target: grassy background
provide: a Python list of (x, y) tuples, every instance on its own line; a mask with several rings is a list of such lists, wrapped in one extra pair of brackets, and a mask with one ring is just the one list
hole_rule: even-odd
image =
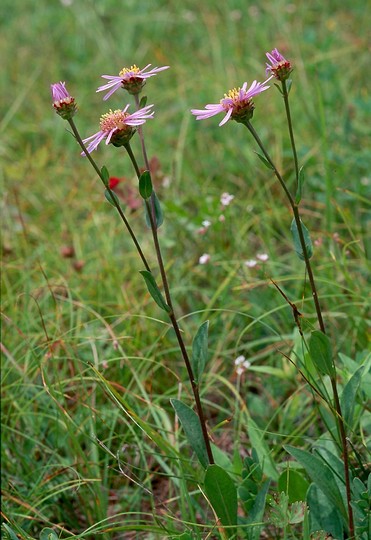
[[(197, 123), (188, 111), (217, 101), (231, 88), (264, 76), (265, 52), (277, 46), (294, 64), (291, 100), (300, 160), (307, 172), (303, 215), (317, 245), (313, 260), (327, 325), (338, 351), (358, 362), (367, 346), (365, 326), (367, 200), (370, 182), (369, 126), (366, 121), (371, 105), (367, 92), (370, 18), (364, 1), (265, 2), (172, 0), (76, 1), (66, 5), (56, 0), (32, 2), (4, 0), (1, 34), (2, 60), (1, 143), (3, 198), (3, 413), (2, 417), (3, 511), (14, 527), (36, 536), (43, 526), (55, 525), (68, 534), (94, 538), (101, 529), (105, 538), (166, 537), (165, 530), (182, 531), (179, 520), (213, 522), (209, 512), (189, 499), (188, 491), (197, 490), (198, 472), (192, 469), (168, 399), (181, 394), (190, 404), (188, 385), (182, 385), (184, 371), (170, 326), (145, 292), (139, 261), (112, 208), (105, 202), (99, 182), (50, 105), (49, 83), (64, 80), (79, 104), (78, 126), (83, 137), (96, 132), (100, 114), (123, 105), (124, 94), (115, 94), (107, 106), (95, 91), (101, 83), (100, 74), (116, 74), (123, 66), (168, 65), (172, 68), (150, 81), (145, 89), (150, 103), (155, 103), (156, 119), (145, 126), (148, 152), (159, 159), (158, 192), (166, 214), (160, 237), (177, 311), (188, 347), (200, 322), (210, 318), (210, 358), (203, 393), (216, 443), (237, 460), (250, 450), (245, 418), (251, 415), (264, 433), (276, 464), (281, 463), (283, 442), (303, 444), (320, 436), (324, 427), (315, 422), (311, 396), (294, 369), (276, 349), (288, 353), (299, 346), (290, 309), (269, 282), (272, 276), (312, 323), (316, 321), (302, 265), (292, 252), (289, 214), (278, 185), (254, 155), (255, 146), (242, 126), (232, 122), (219, 129), (217, 119)], [(254, 125), (288, 179), (293, 175), (281, 98), (274, 88), (256, 99)], [(131, 166), (124, 153), (105, 146), (96, 153), (96, 160), (135, 188)], [(133, 226), (154, 268), (155, 259), (141, 210), (129, 215)], [(252, 362), (252, 369), (238, 382), (232, 362), (241, 353)], [(220, 195), (227, 191), (236, 196), (220, 221)], [(110, 381), (120, 397), (106, 395), (97, 372)], [(251, 269), (243, 263), (265, 252), (270, 260)], [(205, 218), (213, 222), (206, 235), (196, 232)], [(212, 262), (202, 267), (197, 261), (203, 253), (210, 253)], [(347, 380), (349, 364), (340, 364), (340, 375)], [(158, 435), (157, 446), (150, 438), (152, 428)]]

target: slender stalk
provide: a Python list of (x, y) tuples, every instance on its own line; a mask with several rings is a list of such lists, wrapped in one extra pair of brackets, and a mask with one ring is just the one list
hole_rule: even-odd
[(303, 232), (299, 209), (287, 187), (285, 182), (266, 150), (256, 131), (249, 121), (246, 125), (264, 155), (264, 156), (271, 166), (285, 193), (288, 199), (294, 215), (295, 222), (297, 226), (305, 263), (312, 292), (312, 296), (314, 301), (317, 317), (321, 331), (326, 334), (325, 328), (315, 283), (313, 274)]
[[(348, 446), (345, 427), (337, 388), (336, 376), (330, 378), (333, 393), (336, 416), (343, 454), (344, 471), (347, 500), (347, 505), (349, 520), (349, 529), (350, 537), (354, 537), (354, 522), (353, 509), (351, 505), (351, 493), (349, 469), (349, 457)], [(291, 117), (289, 101), (289, 96), (285, 79), (282, 83), (282, 89), (284, 100), (287, 120), (290, 136), (292, 151), (295, 165), (296, 179), (296, 188), (297, 190), (299, 179), (299, 174), (297, 154), (296, 150)], [(297, 224), (300, 219), (298, 205), (293, 209)], [(321, 315), (318, 320), (322, 333), (326, 333)], [(311, 272), (311, 267), (306, 264), (311, 286), (314, 281), (310, 276), (309, 271)], [(318, 300), (316, 290), (312, 286), (312, 291), (315, 303)], [(299, 236), (302, 233), (301, 228), (298, 228)], [(316, 314), (321, 314), (320, 308)]]
[(68, 121), (76, 139), (83, 151), (85, 155), (91, 164), (107, 190), (109, 193), (112, 201), (127, 229), (137, 250), (142, 261), (147, 271), (151, 271), (150, 267), (136, 238), (135, 234), (130, 225), (121, 207), (117, 202), (115, 197), (112, 191), (106, 183), (100, 170), (88, 151), (80, 136), (76, 126), (73, 120), (69, 119)]
[[(300, 215), (299, 208), (290, 193), (283, 178), (270, 157), (256, 131), (249, 121), (246, 125), (273, 170), (285, 193), (288, 199), (293, 212), (303, 253), (306, 268), (314, 302), (319, 326), (322, 332), (326, 334), (325, 325), (323, 319), (319, 300), (311, 265), (304, 237)], [(330, 378), (333, 393), (336, 422), (337, 422), (340, 438), (343, 455), (344, 471), (348, 513), (349, 521), (349, 532), (350, 538), (354, 538), (354, 523), (353, 510), (351, 504), (351, 493), (349, 469), (349, 455), (344, 422), (337, 388), (336, 375)], [(292, 143), (294, 140), (291, 120), (288, 116), (288, 122), (291, 127), (292, 139)], [(289, 111), (287, 90), (286, 88), (287, 102), (286, 112)], [(295, 144), (292, 149), (295, 157), (296, 155)]]
[[(169, 317), (176, 335), (177, 339), (186, 368), (191, 385), (201, 426), (203, 436), (210, 465), (214, 463), (214, 460), (207, 430), (205, 417), (200, 397), (198, 385), (196, 383), (190, 360), (185, 346), (177, 320), (175, 315), (167, 277), (164, 265), (158, 237), (156, 221), (154, 210), (154, 200), (152, 195), (150, 200), (146, 198), (145, 202), (150, 222), (154, 245), (159, 266), (167, 304), (170, 308)], [(131, 147), (128, 142), (125, 147), (131, 160), (139, 181), (140, 175), (140, 171)], [(144, 141), (142, 137), (143, 144), (142, 149), (144, 146)], [(148, 167), (148, 159), (146, 164)]]
[(286, 83), (285, 79), (282, 83), (282, 88), (284, 101), (287, 120), (293, 156), (295, 169), (296, 182), (296, 186), (295, 190), (296, 192), (298, 187), (299, 181), (299, 171), (298, 160), (295, 142), (292, 123), (291, 114), (289, 105), (288, 92)]

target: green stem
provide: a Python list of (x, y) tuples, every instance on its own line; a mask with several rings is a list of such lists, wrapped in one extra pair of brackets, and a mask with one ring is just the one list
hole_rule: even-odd
[(295, 169), (296, 182), (296, 186), (295, 191), (297, 191), (299, 183), (299, 171), (298, 160), (295, 142), (292, 123), (289, 102), (286, 80), (282, 81), (282, 88), (285, 107), (288, 126), (293, 156)]
[[(170, 308), (169, 317), (176, 335), (177, 339), (186, 368), (191, 385), (199, 418), (206, 449), (208, 455), (209, 463), (213, 464), (214, 460), (207, 430), (205, 417), (200, 397), (198, 385), (196, 383), (190, 360), (185, 346), (177, 320), (175, 315), (167, 277), (164, 265), (158, 237), (155, 213), (154, 210), (154, 191), (150, 199), (146, 199), (145, 203), (150, 222), (156, 255), (158, 262), (167, 303)], [(139, 181), (140, 175), (140, 171), (134, 155), (131, 148), (130, 143), (126, 143), (125, 147), (131, 160)]]
[(150, 267), (136, 238), (135, 234), (130, 225), (120, 205), (117, 203), (116, 198), (108, 185), (106, 185), (104, 178), (99, 168), (91, 156), (86, 147), (80, 136), (76, 126), (73, 120), (69, 119), (68, 121), (76, 139), (83, 151), (85, 155), (91, 164), (107, 190), (114, 205), (126, 227), (139, 254), (140, 257), (147, 271), (151, 271)]
[[(260, 138), (249, 121), (246, 125), (268, 162), (271, 166), (288, 199), (293, 212), (303, 253), (306, 268), (314, 302), (318, 321), (321, 330), (325, 335), (326, 332), (311, 265), (304, 237), (299, 209), (287, 187), (285, 182), (266, 150)], [(349, 456), (344, 421), (341, 408), (335, 375), (330, 378), (333, 392), (335, 411), (335, 415), (338, 427), (343, 455), (344, 471), (348, 513), (349, 519), (349, 532), (350, 538), (354, 538), (354, 523), (353, 510), (351, 504), (351, 492), (349, 468)]]
[(295, 222), (297, 226), (300, 241), (304, 259), (312, 292), (312, 296), (314, 301), (317, 317), (320, 328), (323, 333), (326, 333), (320, 305), (317, 292), (313, 274), (303, 232), (298, 205), (295, 202), (289, 191), (283, 178), (270, 157), (256, 131), (249, 121), (246, 126), (254, 138), (269, 164), (270, 164), (288, 199), (294, 215)]

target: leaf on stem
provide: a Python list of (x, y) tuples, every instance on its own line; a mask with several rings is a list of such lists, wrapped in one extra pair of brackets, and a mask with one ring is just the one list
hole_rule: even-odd
[(139, 179), (139, 191), (142, 198), (146, 200), (150, 197), (153, 191), (153, 189), (150, 172), (146, 169), (141, 175)]
[(205, 443), (199, 417), (191, 408), (179, 400), (177, 399), (171, 399), (170, 402), (176, 413), (181, 423), (188, 441), (191, 447), (196, 454), (202, 466), (205, 468), (209, 465), (209, 461)]
[(140, 98), (139, 106), (138, 108), (140, 109), (144, 107), (145, 107), (145, 106), (147, 102), (147, 98), (148, 100), (147, 96), (142, 96), (141, 100)]
[(192, 368), (194, 375), (196, 384), (198, 384), (201, 378), (207, 361), (208, 351), (208, 335), (209, 321), (205, 321), (199, 328), (196, 334), (192, 344)]
[(102, 180), (103, 180), (105, 186), (108, 187), (109, 183), (109, 179), (110, 177), (109, 172), (106, 166), (102, 166), (101, 171)]
[(332, 378), (336, 377), (336, 373), (335, 366), (333, 360), (333, 356), (331, 343), (327, 335), (320, 331), (312, 331), (309, 343), (309, 351), (311, 359), (317, 370), (321, 374), (330, 376)]
[[(152, 210), (152, 201), (153, 199), (155, 214), (155, 224), (157, 229), (162, 225), (164, 220), (163, 213), (161, 207), (160, 202), (154, 190), (151, 195), (151, 198), (149, 202), (149, 206), (150, 206)], [(145, 213), (146, 223), (149, 228), (151, 228), (151, 224), (149, 215), (148, 214), (148, 210), (147, 205), (146, 203), (145, 209)]]
[(142, 270), (144, 271), (140, 271), (146, 283), (148, 291), (159, 307), (165, 311), (169, 313), (171, 309), (166, 302), (161, 293), (154, 278), (152, 273), (146, 270)]
[(220, 520), (221, 524), (225, 527), (224, 532), (227, 538), (236, 537), (237, 513), (237, 490), (235, 485), (228, 473), (224, 469), (214, 463), (208, 467), (205, 476), (205, 492), (216, 514)]
[(111, 205), (115, 207), (120, 206), (120, 204), (119, 200), (117, 196), (112, 190), (106, 189), (104, 193), (106, 199)]
[(274, 170), (274, 167), (270, 164), (266, 158), (259, 153), (255, 151), (254, 152), (259, 158), (266, 167), (271, 170)]
[[(294, 247), (296, 252), (298, 256), (301, 260), (305, 260), (304, 254), (297, 225), (295, 218), (293, 218), (290, 229), (292, 233), (294, 243)], [(313, 247), (309, 232), (300, 219), (301, 226), (307, 253), (309, 259), (313, 256)]]
[(299, 204), (301, 200), (302, 196), (302, 191), (305, 179), (304, 170), (303, 166), (302, 166), (299, 171), (298, 180), (297, 191), (295, 199), (295, 204)]

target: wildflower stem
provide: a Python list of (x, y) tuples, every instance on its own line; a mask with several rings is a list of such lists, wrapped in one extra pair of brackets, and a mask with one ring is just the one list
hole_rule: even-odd
[[(147, 211), (149, 217), (155, 250), (163, 284), (166, 301), (170, 309), (169, 316), (172, 325), (175, 332), (191, 385), (195, 401), (207, 453), (210, 465), (214, 463), (214, 460), (207, 430), (205, 417), (200, 397), (198, 385), (196, 384), (194, 375), (191, 364), (178, 323), (175, 315), (167, 277), (164, 265), (157, 231), (156, 218), (154, 210), (154, 191), (149, 199), (145, 200)], [(140, 171), (129, 142), (124, 146), (127, 151), (139, 180), (140, 176)], [(142, 149), (145, 148), (144, 141), (142, 139)], [(148, 168), (148, 158), (146, 164)], [(146, 156), (145, 152), (143, 155)]]
[(263, 153), (266, 159), (272, 168), (284, 191), (288, 199), (294, 215), (295, 223), (296, 223), (305, 263), (311, 288), (313, 300), (315, 305), (316, 312), (319, 325), (322, 332), (326, 333), (316, 287), (313, 274), (307, 249), (301, 222), (299, 209), (286, 185), (286, 183), (267, 152), (261, 140), (256, 131), (249, 121), (246, 125), (252, 135)]
[(290, 138), (293, 156), (295, 169), (296, 182), (295, 191), (297, 191), (299, 183), (299, 171), (298, 160), (295, 142), (292, 123), (289, 102), (289, 96), (286, 82), (286, 78), (282, 82), (282, 88), (284, 101), (287, 120)]
[[(326, 331), (323, 319), (314, 278), (305, 240), (301, 222), (299, 208), (290, 193), (283, 178), (271, 159), (256, 131), (249, 121), (246, 125), (265, 157), (272, 168), (288, 199), (294, 215), (295, 223), (296, 223), (305, 264), (311, 288), (313, 300), (314, 302), (319, 326), (322, 332), (326, 335)], [(349, 467), (349, 455), (344, 422), (337, 387), (336, 374), (330, 378), (333, 394), (335, 413), (341, 444), (343, 456), (344, 472), (348, 514), (349, 522), (349, 537), (354, 538), (354, 523), (353, 510), (351, 504), (351, 493)], [(295, 157), (296, 155), (295, 144), (292, 149)], [(289, 127), (291, 124), (291, 117), (289, 121)], [(292, 145), (294, 139), (292, 137)], [(295, 167), (297, 171), (297, 163)]]
[(105, 182), (102, 173), (88, 151), (80, 136), (76, 126), (72, 118), (68, 120), (75, 137), (80, 146), (99, 177), (110, 195), (111, 200), (119, 214), (127, 229), (142, 261), (147, 271), (151, 271), (148, 263), (145, 257), (138, 241), (121, 207), (116, 200), (116, 198), (112, 192), (109, 186)]

